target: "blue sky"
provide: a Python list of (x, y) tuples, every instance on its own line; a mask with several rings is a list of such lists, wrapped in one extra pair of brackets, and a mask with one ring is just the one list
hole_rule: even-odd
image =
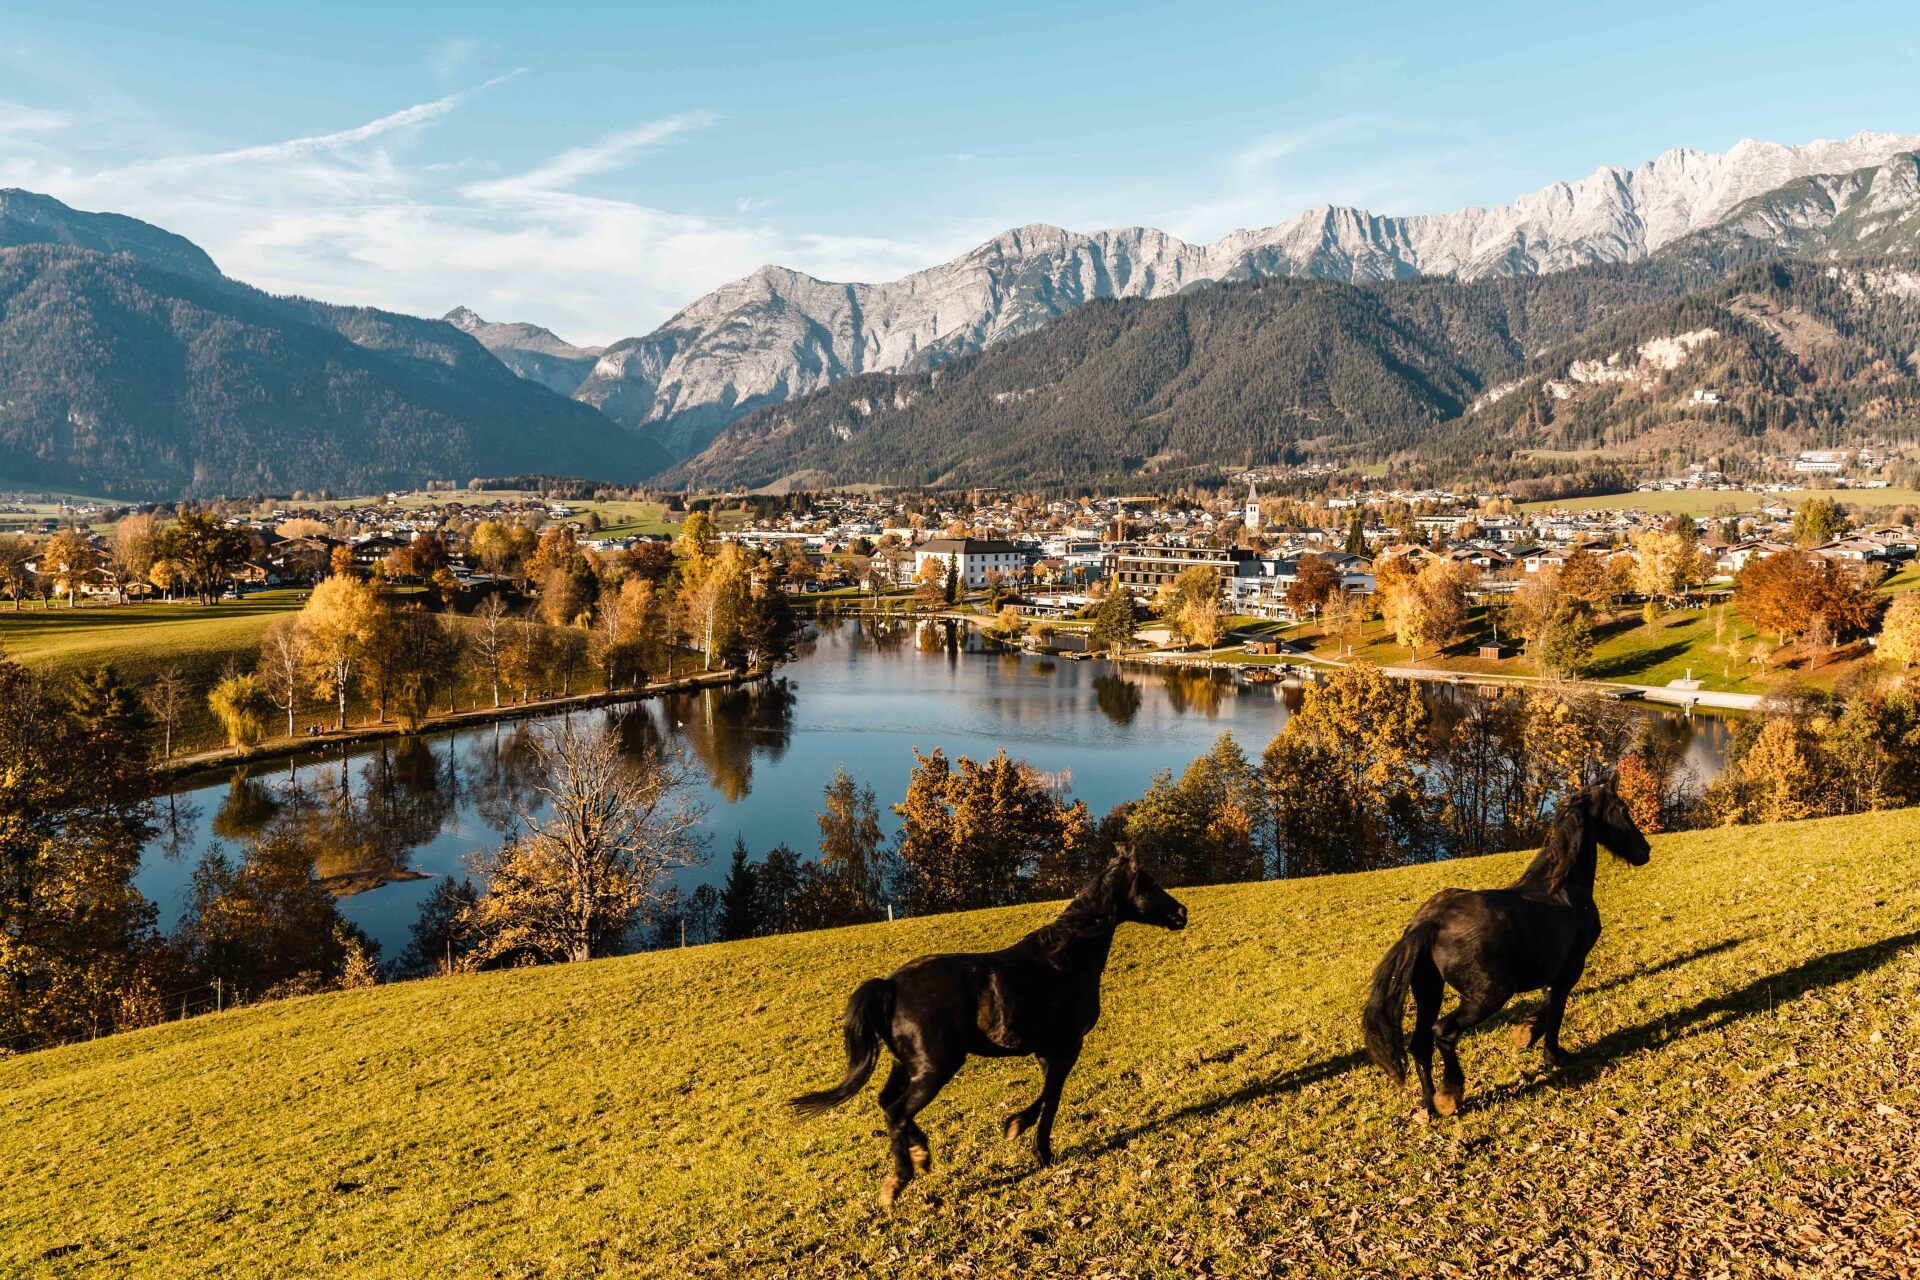
[(1870, 129), (1920, 134), (1920, 17), (1909, 3), (1421, 4), (825, 3), (413, 4), (0, 2), (0, 182), (154, 220), (202, 243), (231, 274), (277, 290), (436, 314), (464, 302), (492, 318), (536, 320), (581, 343), (643, 333), (704, 291), (770, 260), (832, 279), (886, 279), (948, 258), (1006, 227), (1041, 220), (1079, 229), (1145, 222), (1194, 240), (1278, 222), (1323, 201), (1403, 214), (1498, 202), (1606, 164), (1634, 165), (1676, 145), (1718, 151), (1746, 136), (1793, 143)]

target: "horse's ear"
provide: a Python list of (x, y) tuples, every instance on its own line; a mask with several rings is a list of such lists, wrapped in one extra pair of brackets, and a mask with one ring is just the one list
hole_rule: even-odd
[(1130, 873), (1136, 869), (1136, 860), (1131, 846), (1126, 843), (1118, 843), (1112, 863), (1115, 867)]

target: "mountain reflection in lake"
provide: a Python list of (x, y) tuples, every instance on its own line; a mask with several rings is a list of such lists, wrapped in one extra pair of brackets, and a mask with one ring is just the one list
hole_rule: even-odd
[[(986, 651), (957, 626), (868, 620), (828, 623), (778, 679), (572, 714), (611, 720), (631, 751), (663, 746), (683, 750), (706, 791), (713, 859), (681, 875), (683, 887), (717, 879), (736, 835), (758, 855), (782, 841), (805, 853), (816, 847), (820, 792), (840, 764), (876, 792), (889, 833), (898, 825), (886, 806), (904, 794), (916, 749), (985, 758), (1002, 749), (1061, 779), (1097, 813), (1143, 792), (1156, 769), (1180, 769), (1228, 731), (1255, 757), (1298, 702), (1298, 691), (1182, 669), (1153, 670)], [(260, 765), (190, 782), (157, 804), (158, 833), (148, 848), (139, 882), (169, 925), (179, 912), (193, 866), (213, 846), (230, 849), (274, 826), (311, 848), (318, 872), (345, 893), (344, 913), (394, 955), (436, 876), (462, 873), (472, 852), (492, 848), (538, 809), (531, 744), (547, 720), (521, 720), (359, 746), (329, 757)], [(1727, 731), (1726, 722), (1649, 709), (1704, 780), (1718, 770)], [(1443, 730), (1473, 691), (1435, 685), (1427, 688)]]

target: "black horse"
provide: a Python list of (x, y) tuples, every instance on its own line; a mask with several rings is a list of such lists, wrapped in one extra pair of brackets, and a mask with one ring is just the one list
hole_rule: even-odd
[(1100, 1012), (1100, 981), (1118, 925), (1133, 921), (1179, 931), (1187, 921), (1187, 910), (1123, 853), (1094, 878), (1054, 921), (1001, 951), (936, 955), (915, 959), (886, 978), (864, 981), (850, 996), (843, 1021), (848, 1068), (839, 1085), (791, 1100), (800, 1115), (812, 1116), (845, 1102), (866, 1084), (876, 1064), (878, 1044), (884, 1043), (897, 1061), (878, 1096), (890, 1134), (894, 1166), (878, 1197), (889, 1206), (902, 1188), (932, 1163), (927, 1137), (914, 1121), (971, 1054), (994, 1057), (1035, 1055), (1045, 1070), (1040, 1097), (1009, 1120), (1005, 1134), (1013, 1139), (1031, 1128), (1040, 1165), (1051, 1163), (1050, 1133), (1064, 1082)]
[[(1415, 1116), (1457, 1114), (1464, 1097), (1464, 1078), (1456, 1052), (1459, 1035), (1497, 1013), (1515, 993), (1547, 987), (1548, 997), (1529, 1025), (1515, 1029), (1515, 1043), (1527, 1047), (1542, 1043), (1548, 1062), (1558, 1065), (1567, 1059), (1558, 1039), (1566, 1002), (1602, 929), (1593, 894), (1598, 843), (1635, 867), (1647, 864), (1650, 846), (1609, 781), (1573, 794), (1562, 804), (1543, 847), (1520, 878), (1507, 888), (1487, 891), (1443, 890), (1425, 904), (1375, 971), (1363, 1021), (1368, 1051), (1375, 1064), (1401, 1082), (1405, 1080), (1404, 1006), (1410, 988), (1416, 1005), (1411, 1048), (1421, 1084), (1422, 1108)], [(1445, 1071), (1437, 1094), (1432, 1080), (1431, 1055), (1437, 1043)], [(1446, 985), (1458, 991), (1461, 1000), (1450, 1014), (1438, 1016)]]

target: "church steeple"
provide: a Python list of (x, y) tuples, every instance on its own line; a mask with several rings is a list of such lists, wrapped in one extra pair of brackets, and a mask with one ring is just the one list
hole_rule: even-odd
[(1256, 483), (1250, 480), (1248, 493), (1243, 515), (1243, 525), (1250, 532), (1258, 532), (1261, 526), (1262, 519)]

